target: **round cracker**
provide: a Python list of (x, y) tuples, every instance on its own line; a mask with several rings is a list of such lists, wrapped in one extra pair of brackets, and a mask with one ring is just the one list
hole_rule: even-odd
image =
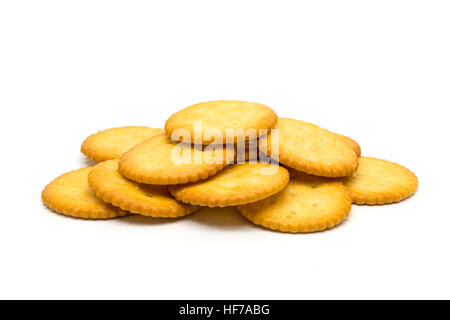
[[(127, 178), (140, 183), (159, 185), (164, 185), (179, 184), (197, 181), (201, 179), (205, 179), (223, 169), (225, 165), (234, 160), (234, 150), (227, 149), (223, 148), (223, 152), (217, 153), (216, 149), (211, 149), (203, 151), (202, 148), (194, 148), (189, 145), (181, 143), (172, 143), (166, 135), (162, 134), (151, 138), (137, 145), (128, 151), (120, 158), (119, 165), (119, 172)], [(190, 154), (189, 161), (178, 163), (173, 158), (173, 154)], [(216, 159), (216, 154), (221, 160)]]
[(336, 134), (313, 124), (298, 120), (286, 118), (279, 118), (275, 128), (278, 129), (279, 137), (279, 148), (278, 153), (272, 149), (271, 133), (261, 138), (259, 144), (263, 152), (267, 150), (268, 155), (276, 158), (278, 155), (278, 161), (283, 164), (299, 171), (318, 176), (329, 177), (342, 177), (351, 175), (357, 170), (358, 162), (358, 156), (351, 146)]
[(120, 127), (104, 130), (94, 134), (85, 139), (81, 146), (81, 152), (93, 161), (99, 162), (114, 159), (118, 159), (121, 155), (132, 147), (145, 140), (153, 136), (163, 133), (162, 129), (139, 126), (129, 126), (125, 127)]
[(298, 233), (305, 233), (321, 231), (332, 228), (341, 223), (348, 215), (351, 209), (351, 199), (345, 187), (341, 182), (319, 177), (311, 176), (302, 173), (290, 171), (291, 178), (287, 186), (280, 192), (271, 197), (257, 202), (242, 206), (237, 206), (242, 215), (255, 224), (274, 230), (285, 232)]
[(232, 206), (250, 203), (266, 198), (278, 192), (284, 188), (289, 180), (289, 173), (285, 168), (269, 164), (258, 163), (234, 164), (226, 168), (221, 172), (206, 180), (190, 184), (169, 187), (169, 191), (177, 200), (195, 205), (214, 207), (219, 207)]
[[(194, 128), (195, 122), (199, 122), (202, 127), (202, 139), (201, 143), (206, 145), (212, 142), (207, 133), (218, 131), (221, 133), (224, 140), (218, 143), (223, 143), (233, 141), (248, 141), (249, 137), (246, 134), (247, 130), (255, 130), (256, 138), (259, 134), (261, 130), (269, 130), (274, 126), (277, 120), (277, 114), (270, 108), (262, 104), (242, 101), (222, 100), (199, 103), (188, 107), (181, 110), (172, 115), (166, 122), (165, 129), (166, 134), (171, 138), (175, 130), (182, 129), (187, 130), (190, 134), (191, 139), (194, 139)], [(241, 130), (241, 132), (231, 132), (226, 130)], [(183, 139), (178, 137), (172, 137), (179, 139)]]
[(119, 173), (118, 166), (118, 160), (109, 160), (96, 165), (89, 174), (88, 181), (91, 188), (95, 193), (97, 197), (108, 203), (127, 211), (145, 216), (174, 218), (188, 215), (199, 209), (197, 207), (181, 203), (172, 198), (169, 193), (166, 186), (158, 186), (139, 184), (125, 178)]
[(401, 201), (413, 195), (416, 191), (418, 187), (418, 179), (412, 171), (398, 164), (384, 160), (367, 157), (361, 157), (359, 161), (359, 168), (355, 174), (342, 180), (345, 186), (347, 187), (352, 198), (353, 203), (358, 204), (379, 205), (393, 203)]
[(53, 211), (61, 214), (73, 217), (87, 219), (108, 219), (128, 215), (125, 211), (104, 202), (98, 199), (88, 185), (88, 176), (93, 167), (87, 167), (66, 173), (58, 177), (46, 186), (42, 193), (42, 198), (45, 205)]

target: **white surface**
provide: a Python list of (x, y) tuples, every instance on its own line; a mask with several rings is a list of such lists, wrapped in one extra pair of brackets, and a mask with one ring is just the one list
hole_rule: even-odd
[[(231, 1), (162, 1), (154, 4), (144, 1), (91, 1), (2, 1), (0, 5), (0, 90), (2, 153), (0, 244), (0, 298), (311, 298), (450, 298), (449, 258), (448, 155), (450, 89), (450, 4), (446, 1), (324, 1), (299, 2)], [(282, 234), (257, 228), (242, 218), (233, 209), (205, 210), (177, 222), (135, 217), (103, 222), (82, 221), (63, 217), (48, 211), (41, 203), (40, 192), (47, 183), (62, 173), (89, 164), (79, 152), (80, 143), (88, 135), (100, 129), (125, 125), (163, 126), (165, 119), (177, 110), (193, 103), (213, 99), (240, 99), (265, 103), (275, 109), (279, 115), (306, 120), (353, 137), (362, 145), (364, 154), (396, 161), (412, 169), (420, 178), (420, 189), (416, 196), (400, 204), (378, 207), (354, 207), (348, 220), (338, 228), (324, 233), (301, 235)]]

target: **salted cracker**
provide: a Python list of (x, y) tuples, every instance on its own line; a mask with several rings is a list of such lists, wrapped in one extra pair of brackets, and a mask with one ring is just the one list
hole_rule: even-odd
[(98, 132), (89, 136), (89, 137), (85, 139), (81, 146), (81, 152), (93, 161), (99, 162), (114, 159), (118, 159), (125, 152), (137, 144), (153, 136), (163, 133), (163, 130), (158, 128), (152, 128), (141, 126), (128, 126), (122, 127), (112, 128)]
[[(212, 101), (195, 104), (179, 111), (175, 113), (166, 121), (165, 128), (165, 132), (169, 137), (177, 139), (181, 141), (187, 137), (173, 134), (180, 130), (188, 131), (192, 143), (209, 144), (215, 141), (217, 143), (217, 138), (213, 133), (218, 132), (223, 139), (218, 143), (223, 143), (235, 141), (247, 141), (258, 137), (262, 129), (266, 132), (274, 126), (277, 120), (277, 116), (275, 112), (267, 106), (262, 104), (243, 101), (229, 100), (222, 100), (218, 101)], [(195, 132), (196, 126), (201, 127), (199, 134)], [(253, 131), (255, 135), (253, 137), (246, 135)], [(199, 141), (194, 141), (195, 135), (199, 135)]]
[(170, 196), (166, 186), (160, 186), (140, 184), (127, 179), (120, 174), (118, 168), (118, 160), (110, 160), (98, 164), (93, 168), (89, 175), (88, 180), (90, 186), (98, 198), (117, 207), (135, 214), (154, 217), (174, 218), (188, 215), (198, 210), (198, 207), (193, 206), (179, 202)]
[(366, 204), (371, 205), (379, 205), (392, 203), (401, 201), (413, 195), (416, 191), (418, 187), (418, 179), (414, 173), (408, 169), (396, 163), (369, 157), (361, 157), (359, 160), (359, 167), (356, 173), (349, 177), (342, 179), (344, 184), (347, 188), (352, 198), (353, 203), (362, 205)]
[(332, 228), (336, 226), (346, 219), (351, 209), (351, 199), (346, 188), (341, 182), (325, 178), (313, 176), (290, 170), (291, 177), (287, 186), (280, 192), (268, 198), (257, 202), (242, 206), (237, 206), (242, 215), (255, 224), (267, 228), (283, 232), (298, 233), (305, 233), (321, 231)]
[(68, 216), (86, 219), (108, 219), (127, 215), (127, 213), (119, 208), (106, 203), (96, 197), (94, 192), (90, 188), (88, 184), (88, 176), (93, 167), (87, 167), (66, 173), (58, 177), (47, 185), (42, 193), (42, 199), (45, 205), (53, 211)]
[(220, 171), (228, 164), (234, 160), (234, 149), (223, 148), (219, 149), (199, 146), (194, 147), (183, 143), (173, 143), (166, 135), (162, 134), (144, 141), (127, 151), (119, 160), (119, 172), (127, 178), (140, 183), (159, 185), (165, 185), (180, 184), (197, 181), (208, 177), (215, 174)]
[(349, 141), (345, 141), (338, 135), (313, 124), (298, 120), (286, 118), (279, 118), (276, 126), (279, 142), (277, 151), (272, 144), (272, 132), (260, 139), (259, 144), (260, 149), (268, 155), (276, 159), (281, 163), (289, 167), (302, 172), (314, 175), (328, 177), (340, 177), (352, 175), (357, 170), (358, 164), (358, 156), (355, 150), (355, 146), (350, 146)]
[(169, 191), (177, 200), (195, 205), (214, 207), (236, 206), (253, 202), (266, 198), (278, 192), (284, 188), (289, 180), (289, 173), (285, 168), (269, 164), (259, 163), (253, 163), (237, 164), (229, 166), (219, 173), (205, 180), (194, 183), (169, 187)]

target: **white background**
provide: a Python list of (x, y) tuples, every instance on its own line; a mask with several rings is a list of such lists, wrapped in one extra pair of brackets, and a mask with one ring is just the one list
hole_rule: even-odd
[[(450, 298), (449, 253), (450, 212), (448, 203), (449, 159), (448, 152), (450, 92), (450, 2), (444, 1), (181, 1), (1, 1), (0, 8), (1, 204), (0, 237), (0, 298), (207, 298), (286, 299), (313, 298)], [(244, 220), (234, 209), (204, 210), (178, 222), (134, 216), (110, 221), (81, 221), (53, 214), (42, 205), (39, 194), (46, 184), (61, 173), (90, 164), (78, 151), (83, 138), (98, 130), (123, 125), (145, 125), (159, 128), (174, 111), (197, 102), (218, 99), (239, 99), (264, 103), (275, 109), (278, 115), (302, 119), (355, 138), (362, 146), (364, 154), (399, 162), (414, 171), (420, 179), (419, 193), (401, 204), (375, 207), (354, 206), (347, 222), (329, 232), (306, 235), (277, 233), (261, 229)]]

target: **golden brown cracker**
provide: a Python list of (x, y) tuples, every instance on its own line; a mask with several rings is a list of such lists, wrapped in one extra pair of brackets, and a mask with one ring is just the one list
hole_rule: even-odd
[(53, 211), (61, 214), (73, 217), (87, 219), (108, 219), (128, 215), (125, 211), (104, 202), (98, 199), (88, 185), (88, 176), (93, 167), (87, 167), (63, 174), (46, 186), (42, 193), (42, 198), (45, 205)]
[(270, 156), (278, 159), (280, 163), (297, 170), (310, 174), (327, 177), (337, 177), (348, 176), (356, 171), (358, 164), (358, 157), (355, 151), (337, 135), (316, 125), (302, 121), (286, 118), (279, 118), (277, 123), (274, 129), (278, 129), (279, 139), (279, 152), (273, 151), (272, 140), (272, 132), (259, 140), (259, 147)]
[(347, 190), (341, 182), (319, 177), (308, 175), (290, 170), (291, 177), (287, 186), (280, 192), (268, 198), (257, 202), (242, 206), (238, 206), (238, 210), (242, 213), (242, 215), (252, 222), (263, 227), (284, 232), (299, 233), (304, 233), (321, 231), (332, 228), (342, 222), (348, 215), (351, 209), (351, 200)]
[(169, 191), (177, 200), (195, 205), (214, 207), (219, 207), (232, 206), (254, 202), (270, 196), (282, 190), (289, 180), (289, 173), (285, 168), (269, 164), (258, 163), (249, 163), (232, 165), (215, 175), (205, 180), (194, 183), (169, 187)]
[(392, 203), (401, 201), (413, 195), (416, 191), (418, 187), (418, 180), (414, 173), (400, 165), (389, 161), (366, 157), (361, 157), (359, 161), (359, 168), (355, 174), (342, 180), (345, 186), (347, 187), (352, 198), (353, 203), (358, 204), (379, 205)]
[[(234, 149), (226, 151), (227, 149), (220, 150), (211, 148), (213, 145), (203, 148), (194, 147), (181, 143), (172, 143), (168, 137), (163, 134), (151, 138), (139, 144), (128, 151), (120, 158), (119, 165), (119, 171), (127, 178), (140, 183), (159, 185), (166, 185), (187, 183), (203, 179), (215, 174), (223, 168), (234, 159)], [(185, 161), (181, 158), (188, 156)]]
[(97, 197), (108, 203), (127, 211), (145, 216), (174, 218), (188, 215), (199, 209), (197, 207), (181, 203), (172, 198), (169, 193), (166, 186), (160, 186), (139, 184), (125, 178), (119, 173), (118, 166), (118, 159), (103, 162), (96, 165), (89, 174), (88, 181), (91, 188), (95, 193)]
[[(225, 100), (200, 103), (190, 106), (175, 113), (166, 121), (165, 128), (166, 134), (171, 138), (176, 130), (183, 129), (190, 133), (191, 143), (194, 143), (194, 134), (195, 122), (200, 123), (202, 128), (201, 144), (208, 144), (215, 140), (208, 136), (208, 133), (219, 131), (224, 140), (218, 143), (224, 143), (227, 141), (242, 141), (252, 139), (247, 136), (248, 130), (255, 130), (255, 139), (261, 130), (269, 130), (274, 126), (277, 120), (277, 115), (272, 109), (262, 104), (242, 101)], [(181, 141), (181, 137), (175, 137)], [(235, 131), (241, 129), (241, 132)]]
[(163, 133), (163, 129), (152, 128), (140, 126), (129, 126), (125, 127), (120, 127), (103, 130), (91, 135), (85, 139), (81, 146), (81, 152), (92, 160), (99, 162), (114, 159), (118, 159), (125, 152), (137, 144), (153, 136)]

